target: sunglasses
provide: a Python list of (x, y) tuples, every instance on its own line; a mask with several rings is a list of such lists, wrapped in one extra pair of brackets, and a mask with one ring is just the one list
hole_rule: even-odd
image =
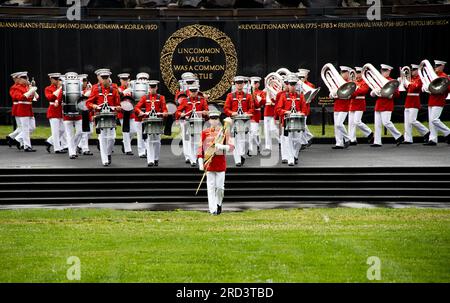
[(27, 79), (28, 81), (28, 77), (26, 76), (22, 76), (19, 78), (23, 79)]
[(190, 92), (195, 93), (199, 90), (196, 89), (190, 89)]
[(289, 85), (294, 86), (298, 83), (296, 82), (290, 82)]
[(193, 84), (195, 82), (193, 81), (186, 81), (187, 84)]
[(156, 85), (150, 85), (150, 88), (156, 88), (158, 86)]
[(212, 116), (214, 117), (210, 117), (210, 119), (215, 120), (219, 119), (219, 117), (217, 116)]
[(51, 79), (56, 80), (60, 79), (58, 78), (60, 77), (51, 77)]
[(109, 76), (101, 76), (102, 79), (105, 80), (109, 78)]
[(236, 81), (235, 84), (243, 84), (245, 82), (241, 81)]

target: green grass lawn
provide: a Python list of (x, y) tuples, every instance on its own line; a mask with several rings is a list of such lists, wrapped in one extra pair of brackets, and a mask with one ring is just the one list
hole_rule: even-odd
[(375, 256), (381, 260), (381, 282), (450, 282), (450, 210), (422, 209), (355, 209), (343, 208), (323, 209), (266, 210), (237, 212), (226, 212), (219, 216), (212, 216), (202, 212), (190, 211), (157, 212), (153, 211), (75, 210), (34, 210), (0, 211), (0, 282), (68, 282), (66, 276), (68, 256), (77, 256), (81, 263), (81, 282), (337, 282), (374, 282), (367, 279), (368, 257)]
[[(334, 138), (334, 125), (326, 125), (325, 135), (322, 135), (322, 125), (307, 125), (315, 137), (320, 138)], [(32, 139), (39, 139), (48, 138), (51, 132), (49, 127), (43, 126), (39, 126), (32, 135)], [(5, 138), (12, 130), (12, 126), (0, 125), (0, 138)], [(162, 138), (174, 138), (179, 134), (180, 130), (178, 125), (174, 124), (172, 130), (172, 136), (162, 136)], [(404, 123), (395, 123), (395, 125), (400, 132), (404, 133)], [(117, 127), (116, 130), (117, 138), (122, 138), (121, 127)], [(363, 137), (363, 133), (357, 128), (357, 137)], [(416, 129), (413, 129), (413, 136), (420, 136)], [(373, 131), (374, 128), (374, 124), (367, 124)], [(450, 128), (450, 121), (443, 122)], [(382, 134), (385, 138), (391, 136), (389, 132), (387, 135)], [(428, 127), (428, 123), (424, 122), (423, 124)], [(96, 135), (94, 131), (93, 138), (96, 138)], [(262, 125), (261, 123), (261, 135), (262, 133)]]

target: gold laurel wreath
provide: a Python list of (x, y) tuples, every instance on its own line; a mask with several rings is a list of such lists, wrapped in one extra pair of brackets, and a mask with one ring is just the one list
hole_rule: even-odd
[(232, 81), (236, 74), (237, 68), (237, 54), (233, 43), (227, 35), (218, 29), (211, 26), (195, 24), (195, 25), (186, 26), (178, 30), (169, 37), (163, 47), (160, 58), (160, 67), (164, 83), (172, 94), (175, 95), (179, 87), (178, 81), (175, 77), (172, 69), (173, 63), (173, 55), (178, 45), (185, 40), (194, 37), (208, 38), (213, 40), (221, 47), (225, 54), (225, 62), (226, 66), (224, 74), (218, 84), (204, 93), (210, 95), (210, 101), (215, 100), (224, 94), (230, 88)]

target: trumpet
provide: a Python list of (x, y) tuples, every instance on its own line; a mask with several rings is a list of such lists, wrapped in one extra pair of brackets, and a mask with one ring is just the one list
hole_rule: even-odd
[(407, 87), (408, 87), (411, 80), (411, 70), (409, 66), (405, 66), (400, 68), (400, 76), (397, 80), (400, 82), (399, 91), (406, 91)]
[(361, 75), (364, 80), (372, 90), (376, 92), (377, 96), (385, 98), (391, 97), (395, 91), (396, 91), (400, 84), (399, 80), (389, 80), (382, 76), (380, 72), (372, 65), (372, 64), (368, 63), (363, 66)]
[(353, 82), (346, 82), (331, 63), (326, 63), (323, 67), (321, 71), (321, 75), (322, 79), (328, 88), (331, 94), (341, 99), (349, 99), (356, 89), (356, 84)]
[(438, 77), (428, 60), (423, 60), (419, 66), (418, 72), (423, 84), (422, 89), (425, 92), (432, 94), (442, 94), (446, 92), (448, 88), (449, 83), (449, 79), (444, 77)]

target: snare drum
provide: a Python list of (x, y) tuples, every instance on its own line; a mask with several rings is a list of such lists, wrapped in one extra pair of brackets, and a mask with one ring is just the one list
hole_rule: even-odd
[(248, 120), (249, 122), (250, 118), (248, 115), (244, 114), (245, 115), (237, 115), (233, 117), (232, 116), (233, 123), (233, 127), (234, 133), (248, 133), (249, 129), (249, 125)]
[(114, 113), (98, 113), (94, 118), (95, 124), (97, 129), (103, 129), (112, 128), (116, 128), (116, 114)]
[(306, 119), (305, 115), (300, 114), (296, 113), (291, 113), (285, 118), (286, 127), (285, 127), (288, 132), (294, 132), (305, 131), (306, 121)]
[(164, 133), (163, 118), (159, 117), (150, 116), (150, 117), (143, 119), (142, 124), (143, 129), (143, 133), (149, 135), (158, 135)]
[(199, 135), (201, 134), (203, 129), (203, 125), (204, 119), (200, 117), (192, 117), (188, 119), (187, 120), (187, 130), (190, 135), (190, 136)]

